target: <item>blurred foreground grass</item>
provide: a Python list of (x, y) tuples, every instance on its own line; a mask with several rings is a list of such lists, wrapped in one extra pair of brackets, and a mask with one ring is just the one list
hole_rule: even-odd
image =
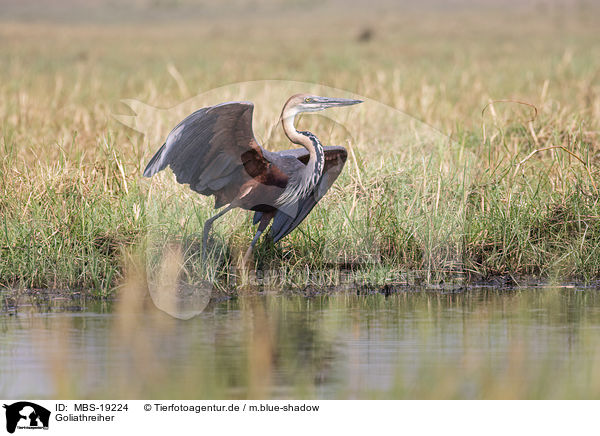
[(474, 289), (460, 293), (406, 292), (391, 295), (340, 293), (309, 298), (297, 295), (270, 294), (215, 301), (199, 316), (187, 321), (176, 320), (155, 309), (140, 281), (131, 281), (118, 302), (72, 300), (68, 297), (32, 305), (24, 296), (13, 309), (16, 315), (1, 317), (0, 358), (0, 394), (4, 397), (32, 398), (193, 399), (592, 399), (600, 398), (599, 294), (594, 290), (578, 288), (523, 288), (518, 290)]
[[(453, 138), (453, 148), (428, 160), (413, 158), (407, 150), (359, 141), (363, 129), (394, 129), (368, 113), (350, 127), (355, 153), (335, 187), (301, 227), (276, 248), (264, 243), (256, 251), (260, 269), (288, 269), (291, 277), (331, 269), (350, 268), (358, 281), (377, 285), (400, 282), (403, 273), (416, 272), (415, 282), (510, 275), (516, 278), (527, 275), (554, 280), (594, 280), (600, 272), (600, 207), (598, 203), (598, 154), (600, 139), (600, 37), (597, 31), (598, 9), (591, 5), (564, 9), (549, 7), (426, 9), (419, 8), (341, 12), (309, 5), (289, 12), (241, 17), (227, 15), (214, 19), (200, 16), (195, 20), (124, 23), (24, 22), (7, 18), (0, 29), (0, 285), (7, 287), (87, 288), (104, 294), (122, 281), (125, 264), (138, 258), (141, 239), (148, 228), (148, 184), (140, 181), (142, 168), (160, 144), (119, 124), (111, 115), (128, 111), (118, 101), (131, 97), (157, 107), (171, 107), (202, 92), (231, 83), (264, 79), (283, 79), (319, 83), (359, 94), (395, 107)], [(160, 193), (174, 211), (171, 223), (185, 238), (196, 233), (195, 217), (207, 217), (212, 203), (165, 183)], [(221, 223), (217, 231), (225, 247), (242, 247), (251, 237), (249, 221), (238, 217), (232, 224)], [(355, 263), (356, 249), (365, 243), (365, 234), (377, 254), (377, 265)], [(227, 249), (223, 264), (216, 265), (228, 286), (236, 283), (233, 255)], [(291, 280), (281, 285), (338, 285), (335, 272), (328, 278)], [(327, 135), (315, 121), (310, 128), (326, 142)], [(487, 104), (498, 99), (520, 100), (536, 107), (510, 102)], [(456, 174), (469, 170), (468, 184)], [(456, 204), (458, 209), (449, 211), (444, 204)], [(162, 126), (163, 137), (171, 126)], [(451, 171), (440, 170), (443, 162)]]

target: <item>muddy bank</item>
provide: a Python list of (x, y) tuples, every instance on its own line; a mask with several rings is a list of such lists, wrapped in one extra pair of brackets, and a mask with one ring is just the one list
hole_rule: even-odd
[[(237, 290), (226, 291), (215, 289), (211, 292), (210, 299), (211, 305), (230, 299), (234, 299), (241, 296), (254, 296), (278, 294), (311, 297), (340, 294), (371, 295), (381, 294), (387, 296), (400, 293), (428, 292), (426, 293), (456, 294), (468, 292), (488, 291), (505, 292), (538, 288), (559, 288), (579, 290), (600, 290), (600, 281), (588, 283), (575, 281), (559, 283), (546, 281), (531, 277), (498, 276), (468, 284), (409, 285), (402, 283), (388, 284), (381, 286), (360, 285), (319, 287), (312, 285), (301, 288), (293, 288), (277, 290), (263, 288), (255, 286)], [(109, 312), (119, 303), (121, 291), (117, 290), (105, 296), (89, 291), (62, 289), (12, 289), (6, 288), (0, 291), (0, 313), (11, 315), (32, 310), (39, 312), (55, 312), (59, 311), (74, 312), (89, 310)], [(140, 308), (154, 306), (148, 291), (141, 293)]]

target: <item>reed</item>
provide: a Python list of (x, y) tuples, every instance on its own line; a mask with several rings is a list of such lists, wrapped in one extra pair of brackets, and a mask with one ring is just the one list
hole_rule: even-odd
[[(125, 111), (119, 100), (132, 97), (158, 107), (169, 107), (206, 90), (234, 82), (278, 78), (321, 83), (348, 90), (395, 107), (452, 138), (452, 148), (425, 159), (384, 140), (376, 146), (360, 138), (365, 129), (394, 133), (394, 126), (368, 112), (351, 129), (355, 148), (339, 181), (303, 225), (276, 247), (267, 241), (256, 247), (255, 266), (262, 272), (273, 272), (271, 281), (259, 284), (280, 289), (356, 284), (377, 286), (478, 280), (501, 276), (517, 282), (527, 277), (553, 281), (596, 280), (600, 272), (600, 207), (598, 203), (598, 151), (600, 136), (600, 45), (594, 24), (599, 12), (591, 5), (589, 12), (567, 14), (556, 29), (557, 12), (551, 8), (528, 17), (522, 9), (506, 12), (459, 10), (446, 14), (413, 10), (396, 17), (374, 11), (367, 17), (350, 10), (306, 37), (301, 23), (285, 27), (270, 18), (253, 17), (251, 29), (239, 27), (239, 18), (223, 15), (200, 27), (194, 22), (80, 24), (65, 22), (23, 23), (6, 18), (0, 30), (0, 151), (0, 285), (5, 287), (86, 289), (105, 295), (122, 283), (127, 259), (142, 258), (144, 239), (156, 223), (152, 201), (165, 205), (160, 221), (192, 250), (197, 243), (201, 221), (208, 216), (213, 203), (174, 186), (168, 175), (156, 181), (155, 191), (141, 177), (141, 170), (159, 144), (117, 122), (111, 115)], [(220, 255), (210, 271), (226, 292), (234, 291), (243, 281), (235, 267), (237, 251), (250, 241), (252, 233), (247, 215), (238, 214), (216, 226), (215, 238)], [(308, 126), (326, 140), (328, 132), (318, 120)], [(367, 22), (373, 22), (371, 40), (358, 38)], [(314, 19), (316, 24), (336, 15), (326, 9)], [(171, 125), (157, 125), (163, 138)]]

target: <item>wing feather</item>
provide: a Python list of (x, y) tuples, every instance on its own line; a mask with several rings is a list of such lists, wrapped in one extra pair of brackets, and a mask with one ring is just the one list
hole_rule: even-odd
[(243, 184), (265, 172), (269, 164), (254, 136), (252, 126), (253, 103), (247, 102), (231, 102), (200, 109), (188, 116), (171, 131), (164, 143), (150, 161), (144, 172), (144, 176), (149, 177), (169, 166), (175, 174), (177, 182), (190, 185), (191, 189), (203, 195), (215, 195), (215, 208), (234, 200)]
[[(335, 146), (324, 146), (325, 164), (322, 177), (309, 196), (293, 207), (282, 210), (278, 210), (274, 218), (270, 232), (274, 243), (286, 236), (302, 222), (314, 207), (331, 187), (341, 172), (347, 158), (347, 152), (343, 147)], [(294, 156), (304, 163), (308, 162), (309, 154), (305, 149), (302, 153), (302, 150), (291, 150), (280, 153)], [(253, 221), (257, 222), (261, 219), (256, 214)], [(293, 211), (290, 215), (290, 210)]]

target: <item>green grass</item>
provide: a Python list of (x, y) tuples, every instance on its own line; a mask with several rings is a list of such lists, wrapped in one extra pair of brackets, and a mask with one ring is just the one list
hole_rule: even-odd
[[(116, 121), (111, 115), (128, 111), (118, 101), (129, 97), (165, 109), (203, 92), (232, 83), (266, 79), (281, 79), (318, 83), (360, 94), (397, 108), (453, 138), (450, 147), (419, 150), (420, 143), (395, 143), (390, 137), (406, 135), (406, 124), (390, 122), (369, 109), (346, 125), (355, 151), (337, 184), (301, 227), (275, 247), (267, 242), (258, 245), (255, 257), (259, 270), (281, 272), (269, 286), (276, 288), (339, 285), (341, 275), (352, 282), (374, 285), (474, 280), (498, 275), (531, 276), (544, 280), (596, 280), (600, 272), (600, 206), (598, 202), (598, 154), (600, 138), (600, 40), (594, 25), (598, 10), (576, 11), (561, 16), (556, 9), (496, 11), (480, 8), (441, 13), (429, 8), (392, 13), (348, 11), (340, 15), (327, 8), (284, 26), (272, 15), (252, 15), (250, 27), (232, 15), (196, 21), (103, 24), (5, 21), (0, 31), (0, 228), (0, 285), (7, 287), (77, 288), (105, 294), (123, 282), (127, 264), (143, 259), (145, 236), (159, 225), (192, 248), (197, 245), (201, 221), (209, 216), (212, 203), (175, 186), (167, 174), (152, 182), (141, 181), (141, 171), (173, 124), (157, 124), (156, 138), (141, 135)], [(215, 238), (222, 255), (209, 271), (229, 291), (243, 282), (235, 270), (236, 256), (249, 242), (253, 233), (246, 215), (238, 213), (216, 226)], [(264, 134), (274, 119), (281, 103), (266, 95), (257, 103), (257, 129)], [(303, 118), (302, 123), (327, 141), (343, 138), (320, 119)], [(516, 99), (535, 105), (538, 115), (533, 119), (531, 107), (513, 103), (497, 103), (481, 112), (491, 100)], [(366, 27), (373, 27), (373, 40), (362, 43), (355, 38)], [(280, 132), (273, 143), (285, 147)], [(148, 213), (158, 203), (160, 216)], [(307, 18), (314, 24), (306, 34)]]

